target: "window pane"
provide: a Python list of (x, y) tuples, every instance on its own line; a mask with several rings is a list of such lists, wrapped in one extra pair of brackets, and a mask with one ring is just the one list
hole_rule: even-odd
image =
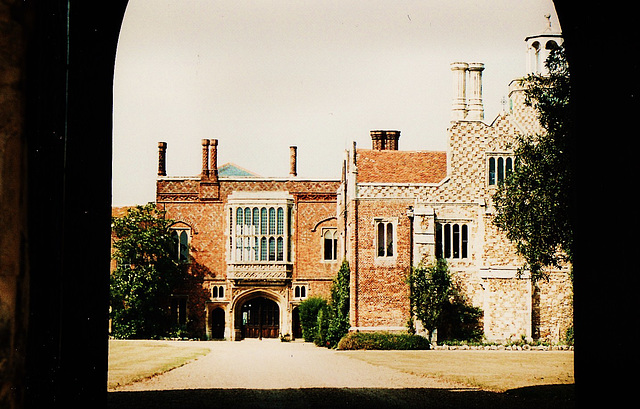
[(260, 230), (260, 234), (267, 234), (267, 210), (266, 208), (262, 208), (261, 211), (261, 217), (260, 226), (261, 224)]
[(218, 298), (218, 286), (213, 286), (212, 291), (212, 298)]
[(462, 225), (462, 234), (461, 253), (461, 257), (463, 258), (467, 258), (468, 256), (468, 226), (466, 225)]
[(222, 286), (219, 287), (219, 293), (218, 291), (219, 298), (224, 298), (224, 287)]
[(444, 247), (444, 258), (451, 258), (451, 228), (450, 224), (445, 224), (444, 227), (444, 235), (443, 239)]
[(270, 239), (269, 237), (269, 261), (275, 261), (275, 255), (276, 257), (275, 248), (275, 238), (271, 237)]
[(259, 259), (259, 250), (258, 237), (254, 237), (253, 244), (253, 260), (258, 261)]
[(295, 286), (294, 295), (295, 298), (299, 298), (300, 296), (300, 286)]
[(301, 298), (305, 298), (306, 296), (306, 287), (304, 286), (300, 286), (300, 296)]
[(252, 213), (253, 211), (252, 220), (253, 230), (252, 234), (257, 234), (259, 230), (259, 209), (254, 207)]
[(494, 159), (493, 157), (489, 159), (489, 185), (494, 185), (496, 182), (495, 178), (496, 176), (496, 171), (495, 166), (496, 168), (495, 157)]
[(180, 244), (179, 242), (180, 250), (180, 261), (188, 261), (189, 259), (188, 233), (184, 230), (180, 232)]
[(283, 208), (278, 208), (277, 213), (277, 234), (279, 234), (279, 235), (283, 234), (284, 222), (284, 212)]
[(331, 260), (332, 258), (332, 239), (330, 239), (326, 238), (326, 234), (324, 240), (323, 238), (324, 254), (323, 259), (326, 260)]
[(264, 236), (263, 238), (262, 236), (260, 244), (261, 250), (261, 261), (267, 261), (267, 240)]
[(385, 247), (384, 232), (385, 234), (384, 228), (384, 224), (382, 223), (378, 223), (377, 228), (378, 229), (377, 236), (377, 241), (378, 251), (377, 255), (382, 258), (385, 254), (385, 250), (384, 245)]
[(502, 183), (504, 179), (504, 161), (502, 157), (499, 157), (497, 163), (498, 183)]
[(275, 216), (275, 210), (274, 208), (270, 208), (269, 211), (269, 234), (276, 234), (275, 231), (275, 225), (276, 221)]
[(278, 237), (277, 240), (277, 261), (283, 261), (283, 239), (282, 237)]
[(508, 177), (512, 171), (513, 167), (513, 161), (510, 157), (506, 159), (506, 168), (505, 177)]
[(436, 254), (436, 258), (439, 259), (443, 257), (443, 250), (442, 252), (443, 247), (442, 226), (440, 223), (436, 223), (436, 248), (435, 250)]
[(337, 238), (334, 238), (333, 241), (333, 253), (332, 258), (333, 260), (337, 260)]
[(454, 224), (453, 227), (453, 238), (452, 242), (453, 248), (453, 258), (459, 258), (460, 256), (460, 251), (459, 253), (460, 245), (460, 227), (458, 224)]
[(242, 238), (237, 238), (236, 241), (236, 261), (242, 261), (242, 251), (243, 245)]
[(387, 252), (386, 253), (387, 256), (393, 256), (394, 253), (393, 248), (393, 224), (388, 222), (387, 226), (386, 245)]

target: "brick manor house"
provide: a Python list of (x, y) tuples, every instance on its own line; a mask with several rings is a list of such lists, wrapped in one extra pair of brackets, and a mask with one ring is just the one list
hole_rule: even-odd
[[(540, 132), (535, 112), (524, 104), (523, 91), (515, 80), (510, 84), (508, 104), (496, 118), (485, 123), (482, 96), (483, 63), (451, 63), (454, 80), (454, 95), (447, 151), (406, 151), (399, 149), (400, 130), (371, 130), (371, 149), (354, 146), (345, 153), (341, 178), (334, 180), (303, 179), (296, 175), (296, 147), (290, 147), (290, 174), (286, 177), (262, 177), (232, 164), (217, 167), (217, 152), (225, 147), (216, 140), (202, 140), (202, 172), (198, 177), (168, 177), (165, 168), (167, 145), (160, 141), (156, 200), (157, 206), (178, 222), (172, 227), (180, 243), (187, 246), (191, 274), (197, 278), (197, 287), (175, 292), (171, 303), (175, 319), (203, 337), (236, 340), (251, 337), (301, 336), (298, 305), (309, 296), (329, 296), (330, 285), (344, 258), (351, 267), (351, 330), (406, 330), (410, 312), (406, 276), (408, 269), (423, 260), (446, 258), (453, 276), (470, 303), (482, 309), (485, 338), (493, 341), (523, 336), (558, 342), (572, 324), (572, 290), (567, 268), (550, 272), (550, 280), (533, 283), (526, 274), (516, 274), (522, 264), (509, 241), (491, 222), (495, 211), (491, 198), (497, 186), (513, 168), (514, 160), (511, 143), (516, 134)], [(543, 72), (542, 64), (551, 48), (562, 41), (559, 33), (548, 31), (526, 38), (529, 72)]]

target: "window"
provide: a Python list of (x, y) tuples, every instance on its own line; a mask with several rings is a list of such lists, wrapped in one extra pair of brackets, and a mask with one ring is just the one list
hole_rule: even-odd
[(393, 257), (395, 252), (394, 249), (394, 226), (393, 222), (385, 221), (376, 221), (376, 230), (377, 232), (376, 239), (377, 257)]
[(332, 261), (337, 260), (337, 229), (333, 228), (323, 229), (323, 260), (328, 261)]
[(436, 223), (436, 258), (455, 259), (465, 259), (469, 257), (468, 248), (468, 244), (469, 234), (468, 225), (463, 223)]
[(188, 296), (174, 296), (172, 295), (170, 299), (170, 310), (171, 320), (173, 323), (181, 326), (187, 324), (187, 304)]
[(224, 286), (218, 285), (216, 285), (212, 287), (212, 298), (215, 299), (223, 299), (225, 295), (225, 291)]
[(174, 242), (176, 259), (180, 262), (189, 262), (189, 237), (190, 229), (182, 227), (172, 227), (171, 230), (172, 230), (171, 234)]
[(229, 238), (230, 262), (280, 262), (289, 261), (290, 247), (290, 235), (291, 229), (289, 225), (291, 218), (284, 215), (289, 213), (288, 206), (232, 206), (229, 211), (230, 239)]
[(305, 285), (295, 285), (294, 288), (294, 298), (297, 299), (303, 299), (307, 297), (307, 286)]
[(494, 185), (498, 184), (503, 183), (513, 170), (514, 166), (514, 161), (513, 157), (509, 156), (490, 156), (488, 159), (488, 185)]

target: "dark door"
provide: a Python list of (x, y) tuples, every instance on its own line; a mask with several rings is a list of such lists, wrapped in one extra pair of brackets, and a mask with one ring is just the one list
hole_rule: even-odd
[(225, 316), (224, 312), (221, 308), (217, 308), (211, 312), (211, 335), (212, 339), (220, 339), (224, 338), (225, 322)]
[(292, 325), (293, 337), (297, 339), (298, 338), (302, 338), (302, 330), (300, 320), (299, 312), (299, 308), (295, 307), (292, 312)]
[(275, 302), (265, 298), (255, 298), (245, 303), (242, 307), (242, 334), (244, 338), (277, 338), (279, 335), (279, 307)]

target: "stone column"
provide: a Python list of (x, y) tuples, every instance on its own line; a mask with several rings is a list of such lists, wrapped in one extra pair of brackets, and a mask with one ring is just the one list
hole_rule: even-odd
[(470, 90), (467, 119), (474, 121), (480, 121), (484, 119), (484, 112), (482, 96), (482, 72), (484, 69), (484, 63), (470, 63), (468, 68), (469, 72)]
[(458, 62), (451, 63), (451, 69), (454, 73), (453, 82), (453, 87), (454, 95), (452, 103), (452, 120), (455, 121), (464, 120), (466, 116), (466, 112), (467, 108), (466, 103), (466, 76), (468, 67), (468, 63)]

